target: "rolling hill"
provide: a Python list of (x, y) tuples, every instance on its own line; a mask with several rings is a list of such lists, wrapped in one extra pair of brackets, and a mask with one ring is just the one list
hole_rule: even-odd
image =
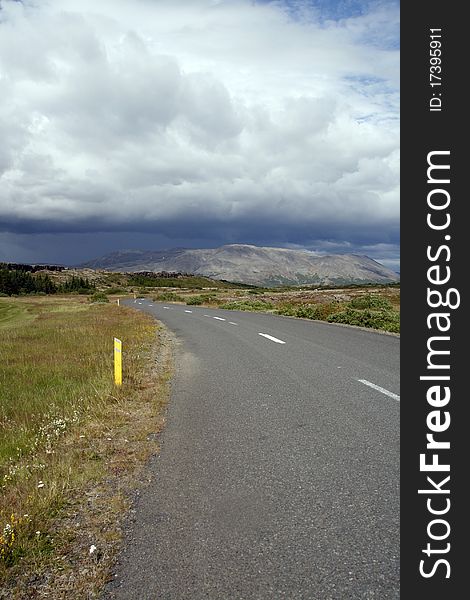
[(121, 272), (162, 271), (190, 273), (217, 279), (256, 285), (275, 287), (282, 285), (306, 285), (382, 283), (391, 283), (399, 280), (399, 275), (365, 255), (348, 254), (334, 255), (321, 255), (309, 251), (264, 247), (242, 244), (231, 244), (213, 249), (190, 249), (178, 248), (154, 251), (142, 250), (125, 250), (117, 251), (84, 263), (80, 267)]

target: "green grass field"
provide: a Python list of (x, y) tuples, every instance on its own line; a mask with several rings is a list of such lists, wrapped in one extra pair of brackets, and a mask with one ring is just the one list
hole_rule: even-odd
[(3, 301), (4, 300), (0, 299), (0, 329), (14, 325), (23, 321), (35, 319), (33, 315), (24, 307), (15, 303)]
[[(124, 472), (147, 453), (139, 445), (149, 431), (155, 431), (157, 414), (163, 401), (163, 380), (157, 380), (151, 371), (152, 357), (155, 352), (157, 325), (148, 315), (114, 304), (92, 304), (82, 297), (0, 299), (0, 553), (0, 583), (11, 581), (19, 572), (53, 561), (56, 553), (64, 551), (65, 540), (57, 523), (66, 507), (76, 500), (80, 492), (109, 474), (110, 464)], [(113, 336), (123, 340), (123, 387), (115, 388), (113, 380)]]

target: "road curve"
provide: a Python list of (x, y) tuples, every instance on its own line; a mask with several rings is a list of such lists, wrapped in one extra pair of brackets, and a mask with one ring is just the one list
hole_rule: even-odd
[(399, 338), (358, 329), (267, 315), (138, 300), (130, 305), (158, 317), (180, 340), (166, 427), (161, 437), (161, 452), (149, 467), (152, 483), (142, 492), (135, 506), (135, 519), (126, 532), (124, 546), (104, 599), (220, 600), (283, 599), (292, 600), (399, 599)]

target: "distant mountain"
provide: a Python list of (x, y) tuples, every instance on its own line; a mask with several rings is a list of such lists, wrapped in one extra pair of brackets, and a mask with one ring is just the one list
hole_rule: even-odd
[(399, 275), (366, 256), (352, 254), (330, 255), (319, 255), (313, 252), (239, 244), (232, 244), (213, 249), (189, 249), (179, 248), (155, 251), (129, 250), (118, 251), (84, 263), (79, 266), (95, 269), (101, 269), (120, 272), (159, 271), (183, 272), (231, 281), (272, 287), (284, 285), (371, 283), (389, 283), (399, 281)]

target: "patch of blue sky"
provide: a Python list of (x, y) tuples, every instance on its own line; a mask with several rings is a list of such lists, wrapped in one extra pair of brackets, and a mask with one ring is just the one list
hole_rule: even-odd
[(320, 22), (331, 21), (338, 21), (347, 18), (355, 17), (363, 15), (367, 10), (368, 3), (358, 0), (281, 0), (281, 4), (285, 4), (286, 8), (293, 17), (302, 17), (309, 9), (316, 14)]
[(299, 19), (303, 19), (309, 14), (313, 15), (322, 22), (330, 20), (336, 21), (365, 15), (379, 8), (399, 7), (399, 0), (254, 0), (258, 4), (275, 4), (284, 9), (292, 18)]
[(372, 113), (365, 115), (356, 117), (355, 121), (359, 123), (368, 122), (372, 122), (376, 120), (378, 118), (377, 117), (376, 113)]
[(345, 80), (357, 85), (361, 87), (370, 86), (375, 86), (378, 84), (384, 84), (385, 80), (379, 77), (367, 75), (367, 76), (356, 75), (344, 76)]
[(366, 97), (382, 97), (388, 100), (392, 105), (400, 100), (398, 91), (391, 83), (384, 79), (372, 76), (350, 75), (343, 76), (343, 82), (350, 88), (354, 89), (355, 92)]
[[(347, 21), (352, 31), (357, 30), (358, 42), (388, 50), (399, 49), (399, 0), (254, 0), (260, 4), (272, 4), (277, 6), (281, 9), (293, 20), (306, 23), (315, 22), (327, 27), (335, 23), (341, 26), (348, 26)], [(357, 27), (353, 26), (356, 20)]]
[(365, 123), (370, 123), (378, 125), (382, 125), (388, 128), (396, 127), (400, 123), (399, 116), (394, 113), (389, 113), (381, 111), (381, 112), (372, 113), (367, 115), (363, 115), (355, 117), (355, 122), (359, 124)]
[(400, 46), (399, 28), (399, 24), (398, 20), (394, 22), (383, 20), (377, 20), (376, 22), (370, 23), (358, 37), (357, 41), (367, 45), (377, 47), (388, 51), (399, 50)]

